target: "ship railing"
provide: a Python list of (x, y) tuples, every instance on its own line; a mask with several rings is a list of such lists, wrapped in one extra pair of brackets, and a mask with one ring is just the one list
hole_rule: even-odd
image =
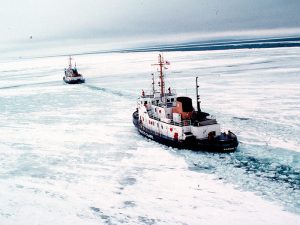
[(172, 120), (171, 120), (169, 124), (182, 127), (186, 126), (190, 126), (191, 124), (191, 120), (184, 120), (180, 122), (176, 122)]
[(146, 95), (148, 94), (141, 96), (143, 98), (154, 98), (154, 95), (150, 95), (152, 94), (148, 95), (150, 94)]
[(148, 111), (148, 114), (151, 119), (154, 119), (160, 121), (160, 118), (155, 116), (153, 113)]
[(190, 126), (191, 124), (191, 120), (184, 120), (180, 122), (180, 126), (183, 126), (181, 127), (186, 126)]
[(167, 122), (161, 121), (162, 120), (158, 117), (157, 117), (152, 113), (148, 112), (149, 117), (152, 119), (163, 122), (168, 124), (182, 127), (186, 126), (190, 126), (191, 124), (191, 120), (184, 120), (180, 122), (176, 122), (172, 120), (169, 121), (171, 122)]

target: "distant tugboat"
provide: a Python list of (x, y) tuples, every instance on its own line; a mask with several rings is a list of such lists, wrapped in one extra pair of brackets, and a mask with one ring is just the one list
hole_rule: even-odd
[(84, 83), (85, 81), (85, 80), (82, 75), (78, 73), (76, 66), (76, 62), (74, 68), (72, 68), (72, 59), (70, 55), (69, 60), (69, 67), (65, 69), (65, 74), (63, 78), (64, 82), (70, 84), (75, 84)]
[(201, 111), (200, 106), (200, 98), (198, 92), (198, 76), (196, 79), (197, 111), (192, 107), (192, 99), (188, 97), (178, 97), (168, 87), (168, 92), (165, 91), (165, 85), (163, 69), (165, 69), (170, 63), (164, 60), (160, 53), (158, 60), (158, 64), (153, 64), (159, 67), (160, 91), (156, 91), (155, 88), (154, 76), (152, 73), (152, 93), (146, 95), (143, 89), (141, 95), (138, 99), (136, 111), (133, 114), (133, 122), (140, 134), (163, 144), (181, 149), (189, 149), (197, 151), (231, 152), (236, 150), (238, 143), (236, 135), (230, 131), (222, 133), (220, 130), (220, 124), (218, 124), (216, 120), (207, 113)]

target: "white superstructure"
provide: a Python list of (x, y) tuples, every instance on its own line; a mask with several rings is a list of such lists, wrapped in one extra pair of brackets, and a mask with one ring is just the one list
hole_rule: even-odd
[(70, 55), (69, 60), (69, 67), (65, 69), (65, 74), (63, 78), (63, 80), (67, 83), (73, 84), (78, 83), (84, 83), (85, 81), (85, 80), (82, 75), (78, 73), (78, 71), (76, 67), (76, 62), (74, 68), (72, 66), (72, 59)]
[(179, 97), (169, 88), (167, 93), (165, 90), (163, 68), (170, 63), (164, 60), (160, 54), (159, 56), (158, 64), (153, 64), (159, 66), (160, 70), (160, 80), (159, 84), (161, 91), (159, 92), (155, 91), (154, 83), (154, 77), (152, 82), (153, 88), (152, 93), (146, 95), (143, 90), (141, 95), (138, 99), (137, 110), (139, 118), (139, 126), (149, 133), (149, 131), (156, 135), (161, 136), (168, 139), (172, 139), (180, 141), (185, 140), (188, 138), (195, 138), (201, 140), (220, 135), (220, 126), (215, 119), (209, 117), (209, 114), (201, 112), (199, 98), (198, 100), (199, 104), (198, 111), (194, 110), (191, 99), (187, 97)]

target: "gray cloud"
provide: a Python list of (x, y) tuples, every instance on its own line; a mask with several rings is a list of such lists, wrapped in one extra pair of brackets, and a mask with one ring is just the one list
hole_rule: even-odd
[(91, 38), (118, 38), (134, 36), (161, 35), (184, 33), (199, 33), (246, 30), (300, 27), (300, 1), (296, 0), (254, 0), (250, 1), (238, 0), (229, 0), (225, 1), (215, 0), (170, 0), (166, 1), (156, 0), (39, 0), (28, 0), (24, 1), (14, 0), (2, 0), (0, 11), (1, 42), (10, 42), (26, 40), (32, 35), (35, 40), (49, 40)]

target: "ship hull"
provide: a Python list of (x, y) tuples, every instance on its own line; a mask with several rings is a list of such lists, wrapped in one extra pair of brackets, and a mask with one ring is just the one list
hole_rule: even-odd
[(85, 79), (68, 80), (64, 78), (66, 77), (63, 77), (64, 82), (68, 84), (78, 84), (85, 83)]
[(187, 149), (195, 151), (199, 151), (220, 152), (232, 152), (236, 150), (238, 145), (238, 141), (235, 135), (233, 133), (231, 138), (227, 138), (229, 137), (224, 134), (214, 138), (214, 140), (210, 140), (206, 139), (202, 140), (198, 140), (194, 138), (190, 138), (183, 141), (180, 141), (172, 139), (163, 135), (158, 134), (151, 130), (139, 124), (137, 113), (133, 113), (133, 123), (138, 130), (141, 135), (147, 138), (168, 146), (180, 149)]

